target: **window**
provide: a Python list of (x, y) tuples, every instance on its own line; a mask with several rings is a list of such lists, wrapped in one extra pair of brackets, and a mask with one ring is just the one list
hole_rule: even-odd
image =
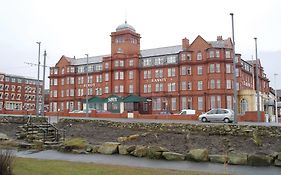
[(114, 63), (114, 67), (119, 67), (119, 60), (115, 60)]
[(74, 77), (70, 77), (70, 84), (74, 84)]
[(161, 110), (161, 99), (159, 98), (156, 98), (152, 99), (153, 110)]
[(220, 108), (221, 108), (221, 96), (217, 96), (217, 107)]
[(129, 65), (130, 67), (134, 66), (134, 60), (132, 59), (129, 60)]
[(186, 59), (186, 54), (184, 53), (182, 53), (181, 58), (182, 61), (185, 61)]
[(122, 93), (124, 92), (124, 87), (125, 86), (121, 85), (119, 87), (119, 92)]
[(105, 94), (109, 93), (109, 87), (107, 86), (105, 87), (104, 88), (104, 93), (107, 93)]
[(62, 78), (61, 81), (61, 85), (64, 85), (64, 78)]
[(168, 56), (167, 59), (167, 64), (170, 64), (178, 62), (177, 61), (176, 57), (177, 58), (174, 54), (173, 56)]
[(187, 104), (186, 101), (186, 97), (181, 97), (181, 109), (186, 109)]
[(54, 68), (54, 74), (57, 75), (58, 73), (58, 69), (56, 68)]
[(216, 100), (216, 96), (211, 96), (210, 104), (210, 108), (213, 109), (216, 107), (216, 103), (215, 105)]
[(128, 76), (130, 80), (133, 79), (134, 79), (134, 72), (132, 71), (130, 71), (128, 72), (129, 76)]
[(186, 81), (182, 81), (181, 84), (181, 90), (186, 90), (187, 86), (186, 85)]
[(107, 73), (105, 73), (105, 81), (109, 81), (109, 74)]
[(191, 53), (187, 53), (187, 60), (191, 61), (192, 60)]
[(221, 81), (219, 80), (217, 80), (217, 86), (216, 84), (218, 90), (219, 89), (221, 88)]
[(236, 77), (239, 77), (239, 69), (237, 67), (235, 70)]
[(117, 53), (123, 53), (123, 49), (122, 48), (118, 48), (117, 51)]
[(109, 69), (109, 63), (105, 63), (105, 69)]
[(226, 83), (226, 89), (231, 89), (231, 82), (232, 84), (231, 80), (227, 80)]
[(198, 97), (198, 110), (203, 110), (203, 97)]
[(64, 74), (64, 68), (62, 68), (61, 73), (62, 74)]
[(192, 82), (188, 81), (187, 84), (187, 90), (192, 90)]
[(216, 73), (220, 73), (220, 64), (216, 64)]
[(202, 60), (202, 54), (203, 53), (199, 52), (197, 54), (197, 60)]
[(192, 73), (192, 71), (191, 66), (187, 66), (187, 75), (191, 75)]
[(70, 96), (73, 97), (74, 95), (74, 89), (70, 89)]
[(203, 90), (203, 81), (198, 81), (197, 84), (198, 84), (197, 87), (198, 85), (197, 90)]
[(64, 97), (64, 90), (61, 90), (61, 97)]
[(98, 75), (96, 75), (96, 81), (97, 83), (101, 83), (102, 81), (102, 74)]
[(155, 78), (163, 78), (163, 69), (156, 69), (155, 72)]
[(232, 96), (227, 96), (227, 109), (232, 109)]
[(119, 72), (114, 72), (114, 79), (117, 80), (119, 79)]
[(119, 92), (119, 86), (117, 84), (114, 89), (114, 92), (117, 93)]
[(203, 73), (203, 66), (197, 66), (197, 73), (198, 75), (202, 75)]
[(188, 97), (188, 102), (187, 106), (188, 104), (187, 109), (192, 109), (192, 97)]
[(175, 68), (168, 68), (168, 77), (174, 77), (175, 75)]
[(57, 90), (53, 90), (53, 97), (57, 97)]
[(124, 67), (124, 60), (120, 60), (119, 62), (119, 66), (122, 67)]
[(181, 75), (186, 75), (187, 73), (187, 71), (186, 66), (182, 66), (184, 67), (181, 67)]
[(176, 83), (168, 83), (168, 92), (172, 92), (176, 91)]
[(124, 72), (120, 71), (122, 72), (119, 72), (119, 76), (120, 80), (123, 80), (124, 78)]
[(145, 70), (144, 73), (144, 79), (150, 79), (151, 77), (151, 70)]
[(150, 93), (151, 91), (151, 84), (144, 84), (144, 93)]
[(216, 58), (219, 58), (220, 56), (220, 51), (218, 50), (216, 50)]
[(210, 64), (209, 67), (209, 73), (214, 73), (215, 71), (215, 64)]
[(210, 81), (210, 89), (215, 89), (215, 80), (213, 79), (211, 80)]
[(132, 84), (130, 84), (129, 87), (129, 93), (134, 93), (134, 89)]
[(176, 102), (176, 98), (171, 98), (171, 104), (172, 102), (171, 109), (172, 110), (176, 110), (177, 103)]
[(225, 51), (225, 57), (226, 59), (230, 59), (231, 58), (230, 54), (231, 56), (231, 52), (229, 51)]
[(90, 86), (90, 88), (88, 88), (88, 95), (93, 95), (93, 90)]
[(231, 73), (232, 72), (231, 69), (231, 64), (226, 64), (226, 73)]
[(75, 67), (70, 67), (70, 72), (73, 73), (75, 72)]
[(153, 65), (152, 64), (152, 62), (151, 58), (145, 58), (147, 59), (143, 59), (143, 65), (144, 67), (149, 66)]
[(210, 52), (209, 50), (209, 56), (210, 58), (214, 58), (215, 57), (215, 53), (212, 49)]
[(53, 85), (56, 86), (58, 85), (58, 83), (57, 79), (53, 79)]

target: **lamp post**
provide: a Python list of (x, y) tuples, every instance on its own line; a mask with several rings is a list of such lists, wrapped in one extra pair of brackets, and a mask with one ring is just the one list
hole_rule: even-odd
[(274, 79), (275, 93), (275, 120), (277, 124), (278, 122), (278, 115), (277, 100), (278, 100), (277, 95), (277, 91), (276, 78), (278, 74), (276, 72), (274, 75)]
[(39, 86), (40, 70), (40, 52), (41, 42), (35, 42), (37, 43), (39, 47), (38, 54), (38, 69), (37, 76), (36, 91), (36, 117), (38, 117), (39, 113)]
[(86, 117), (88, 117), (88, 77), (89, 79), (88, 70), (88, 57), (89, 59), (88, 54), (85, 54), (87, 58), (86, 67), (86, 80), (87, 78), (86, 83)]
[(44, 108), (45, 102), (44, 103), (45, 97), (45, 74), (46, 62), (46, 58), (47, 54), (45, 49), (44, 53), (44, 57), (43, 70), (43, 79), (42, 94), (42, 105), (41, 110), (43, 110), (42, 115), (44, 118), (44, 110), (45, 112)]
[(233, 15), (235, 14), (231, 13), (230, 12), (232, 23), (232, 32), (233, 48), (233, 85), (234, 83), (233, 87), (233, 91), (234, 95), (233, 101), (234, 117), (234, 123), (237, 123), (237, 84), (236, 71), (236, 67), (235, 52), (235, 48), (234, 31), (234, 20)]
[(257, 112), (258, 122), (261, 122), (261, 118), (260, 107), (260, 97), (259, 90), (260, 92), (259, 88), (260, 90), (259, 79), (259, 65), (258, 61), (257, 48), (257, 39), (256, 37), (254, 38), (255, 42), (255, 46), (256, 62), (256, 86), (257, 102)]

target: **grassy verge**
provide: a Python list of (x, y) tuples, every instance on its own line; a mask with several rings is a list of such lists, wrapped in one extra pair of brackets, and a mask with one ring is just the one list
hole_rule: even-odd
[(32, 159), (20, 158), (16, 158), (14, 165), (14, 171), (13, 169), (15, 175), (39, 175), (37, 174), (44, 175), (108, 175), (112, 174), (117, 175), (220, 175), (215, 173), (205, 173), (186, 171), (162, 170), (143, 168), (139, 168), (123, 166), (110, 165), (106, 165), (90, 163), (80, 163), (64, 161), (42, 160)]

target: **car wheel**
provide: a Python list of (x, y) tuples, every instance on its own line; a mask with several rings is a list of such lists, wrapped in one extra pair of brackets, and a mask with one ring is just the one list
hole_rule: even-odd
[(207, 118), (204, 117), (200, 120), (203, 122), (207, 122)]
[(226, 123), (229, 123), (231, 121), (227, 118), (226, 117), (223, 121)]

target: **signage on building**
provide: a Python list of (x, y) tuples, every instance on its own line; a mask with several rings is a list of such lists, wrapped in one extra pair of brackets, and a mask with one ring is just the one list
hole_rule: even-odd
[(152, 79), (152, 82), (166, 82), (166, 78), (155, 78), (157, 79)]
[(117, 102), (118, 98), (117, 100), (117, 97), (110, 97), (109, 99), (108, 97), (108, 102)]

